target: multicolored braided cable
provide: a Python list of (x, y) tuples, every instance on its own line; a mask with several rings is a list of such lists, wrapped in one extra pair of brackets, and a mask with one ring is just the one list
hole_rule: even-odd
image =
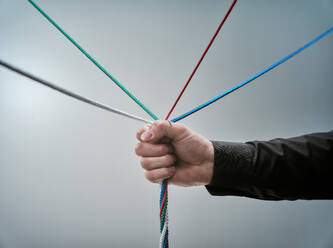
[(166, 248), (169, 246), (168, 235), (169, 237), (168, 230), (168, 206), (167, 208), (168, 202), (168, 182), (167, 180), (163, 180), (161, 184), (160, 203), (160, 235), (161, 233), (160, 239), (160, 243), (159, 247), (162, 248)]

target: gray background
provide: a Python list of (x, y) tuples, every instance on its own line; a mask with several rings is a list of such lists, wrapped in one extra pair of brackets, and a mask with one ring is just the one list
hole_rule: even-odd
[[(142, 124), (91, 107), (45, 88), (0, 67), (0, 248), (74, 247), (157, 247), (159, 236), (158, 202), (159, 198), (159, 186), (146, 181), (133, 150), (136, 143), (135, 132)], [(214, 0), (188, 1), (121, 0), (117, 1), (57, 1), (37, 0), (38, 4), (131, 91), (159, 116), (164, 117), (231, 2)], [(233, 141), (262, 140), (278, 137), (289, 137), (311, 132), (332, 130), (333, 125), (332, 94), (333, 34), (248, 86), (188, 118), (182, 122), (210, 139)], [(203, 187), (186, 188), (170, 187), (169, 199), (170, 229), (170, 247), (312, 247), (326, 248), (333, 247), (333, 201), (289, 201), (272, 202), (233, 197), (211, 197)], [(314, 38), (333, 24), (333, 0), (257, 1), (238, 2), (215, 43), (174, 112), (174, 117), (244, 80)], [(146, 114), (75, 48), (26, 1), (0, 0), (0, 55), (3, 59), (64, 87), (118, 108), (148, 118)]]

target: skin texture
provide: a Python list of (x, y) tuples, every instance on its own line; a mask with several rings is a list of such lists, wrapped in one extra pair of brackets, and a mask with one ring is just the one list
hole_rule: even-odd
[(214, 157), (214, 149), (212, 143), (207, 139), (181, 124), (158, 120), (139, 129), (136, 136), (139, 141), (135, 149), (136, 154), (141, 157), (140, 161), (142, 168), (146, 170), (145, 175), (146, 179), (154, 183), (158, 183), (167, 178), (169, 183), (180, 186), (192, 186), (207, 185), (211, 181), (213, 173)]

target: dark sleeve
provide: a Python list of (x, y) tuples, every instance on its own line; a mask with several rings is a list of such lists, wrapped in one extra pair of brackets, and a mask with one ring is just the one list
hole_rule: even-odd
[(216, 141), (212, 141), (214, 148), (214, 170), (213, 177), (209, 185), (206, 185), (207, 190), (213, 195), (231, 195), (248, 197), (267, 200), (285, 200), (308, 199), (333, 199), (333, 131), (325, 133), (317, 133), (286, 139), (276, 139), (268, 141), (255, 141), (244, 143), (235, 143)]

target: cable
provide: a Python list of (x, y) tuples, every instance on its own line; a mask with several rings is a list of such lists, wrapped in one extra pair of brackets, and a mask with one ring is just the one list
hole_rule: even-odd
[(171, 120), (172, 122), (176, 122), (183, 119), (204, 108), (218, 100), (222, 98), (236, 90), (242, 87), (258, 78), (276, 67), (280, 65), (299, 53), (312, 45), (329, 34), (333, 31), (333, 27), (332, 27), (326, 31), (315, 38), (303, 46), (299, 48), (285, 57), (276, 62), (270, 66), (266, 68), (257, 74), (253, 76), (241, 83), (226, 91), (221, 94), (202, 104), (183, 114)]
[(237, 1), (238, 0), (234, 0), (230, 6), (226, 14), (222, 20), (214, 34), (206, 48), (204, 52), (197, 63), (194, 69), (190, 75), (185, 85), (181, 91), (165, 119), (167, 120), (170, 116), (174, 109), (184, 92), (191, 80), (201, 63), (205, 56), (215, 39), (223, 25), (228, 17)]
[(88, 98), (86, 98), (54, 84), (46, 81), (40, 78), (22, 70), (1, 60), (0, 61), (0, 65), (10, 70), (30, 79), (43, 85), (70, 97), (74, 98), (80, 101), (104, 110), (132, 119), (146, 123), (153, 123), (149, 120), (147, 120), (125, 112), (97, 102)]
[(90, 60), (106, 75), (119, 87), (135, 102), (147, 113), (155, 120), (159, 118), (154, 114), (139, 100), (131, 93), (114, 77), (103, 67), (89, 54), (69, 35), (55, 22), (32, 0), (28, 0), (47, 20), (65, 36), (71, 43), (75, 46)]
[[(168, 223), (165, 219), (168, 215), (168, 207), (167, 209), (168, 195), (167, 190), (168, 186), (168, 182), (167, 180), (163, 180), (161, 184), (160, 208), (160, 230), (161, 236), (160, 247), (168, 247)], [(218, 27), (200, 58), (195, 67), (177, 98), (167, 115), (165, 119), (166, 120), (168, 120), (171, 114), (182, 96), (184, 92), (197, 70), (208, 51), (222, 27), (232, 10), (237, 1), (238, 0), (233, 0), (227, 12)], [(163, 237), (165, 239), (162, 241)]]

